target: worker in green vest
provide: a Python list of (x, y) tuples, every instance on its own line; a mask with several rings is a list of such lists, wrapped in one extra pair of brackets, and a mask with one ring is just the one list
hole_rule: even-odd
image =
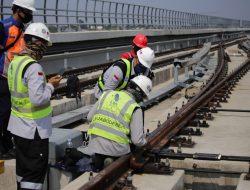
[(139, 103), (148, 96), (152, 88), (152, 81), (147, 77), (143, 75), (139, 75), (134, 78), (130, 81), (126, 90), (116, 91), (110, 90), (103, 93), (97, 103), (93, 107), (90, 111), (88, 115), (88, 119), (91, 123), (88, 132), (90, 139), (88, 147), (89, 154), (94, 155), (94, 161), (96, 170), (100, 170), (104, 167), (104, 163), (107, 158), (115, 160), (117, 158), (123, 155), (127, 154), (131, 152), (130, 145), (132, 144), (136, 146), (142, 146), (146, 144), (146, 140), (144, 135), (143, 126), (143, 113)]
[(48, 165), (48, 139), (52, 131), (52, 120), (51, 116), (52, 112), (52, 108), (50, 105), (50, 99), (55, 87), (58, 86), (62, 77), (58, 75), (49, 79), (47, 84), (45, 75), (41, 65), (37, 62), (41, 60), (47, 49), (51, 44), (49, 29), (42, 23), (31, 23), (24, 32), (25, 49), (15, 56), (10, 65), (8, 72), (8, 83), (11, 96), (11, 114), (8, 126), (8, 129), (13, 135), (16, 148), (16, 169), (17, 189), (42, 189), (42, 185), (44, 181)]
[(105, 69), (99, 78), (97, 83), (95, 87), (95, 95), (96, 99), (100, 99), (99, 98), (104, 91), (111, 90), (121, 90), (126, 88), (129, 81), (129, 80), (138, 75), (144, 75), (152, 79), (153, 77), (153, 72), (151, 71), (151, 67), (154, 61), (155, 57), (154, 51), (150, 48), (149, 47), (145, 47), (137, 51), (137, 56), (129, 59), (123, 59), (123, 58), (116, 61), (111, 65), (109, 67)]

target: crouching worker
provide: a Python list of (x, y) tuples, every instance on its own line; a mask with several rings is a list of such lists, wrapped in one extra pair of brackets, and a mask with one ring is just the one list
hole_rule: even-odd
[(52, 131), (52, 124), (51, 117), (52, 109), (50, 105), (50, 99), (55, 87), (59, 85), (62, 76), (57, 76), (50, 78), (47, 84), (45, 75), (41, 66), (38, 62), (46, 52), (47, 46), (51, 45), (49, 29), (42, 23), (32, 23), (26, 28), (24, 35), (24, 39), (26, 46), (24, 50), (14, 57), (8, 70), (8, 83), (11, 96), (11, 114), (8, 126), (8, 130), (13, 134), (16, 147), (16, 169), (17, 189), (42, 189), (42, 185), (44, 181), (48, 164), (48, 139)]
[(90, 138), (88, 149), (94, 154), (94, 159), (95, 169), (100, 170), (108, 164), (104, 162), (111, 160), (114, 160), (121, 156), (122, 156), (131, 152), (130, 145), (131, 143), (136, 146), (140, 147), (146, 144), (146, 140), (144, 136), (143, 125), (143, 113), (139, 103), (148, 96), (152, 88), (152, 81), (147, 77), (143, 75), (139, 75), (134, 78), (130, 81), (126, 90), (118, 91), (112, 91), (112, 90), (104, 92), (98, 101), (91, 110), (88, 115), (88, 120), (91, 121), (90, 127), (88, 131)]

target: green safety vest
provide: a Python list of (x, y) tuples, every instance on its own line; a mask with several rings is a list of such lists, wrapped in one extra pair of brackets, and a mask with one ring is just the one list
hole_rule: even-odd
[[(123, 81), (115, 90), (120, 90), (124, 89), (127, 85), (129, 81), (131, 73), (131, 64), (129, 60), (125, 59), (121, 59), (124, 64), (126, 64), (126, 74)], [(104, 89), (104, 81), (103, 79), (105, 71), (104, 73), (103, 71), (103, 74), (99, 77), (98, 81), (98, 85), (101, 91), (105, 90)]]
[(93, 134), (113, 141), (122, 144), (129, 144), (131, 140), (127, 137), (130, 132), (130, 123), (132, 115), (134, 111), (137, 107), (140, 107), (126, 92), (122, 91), (111, 91), (102, 94), (99, 100), (97, 110), (91, 122), (88, 132), (89, 136)]
[[(23, 84), (22, 79), (23, 70), (25, 66), (32, 63), (36, 63), (36, 61), (28, 56), (15, 56), (11, 63), (9, 68), (8, 71), (8, 82), (9, 88), (11, 95), (11, 115), (13, 115), (17, 117), (29, 119), (38, 119), (43, 118), (49, 115), (52, 111), (52, 109), (49, 102), (46, 104), (38, 106), (33, 105), (30, 100), (29, 98), (28, 91), (28, 87)], [(46, 78), (45, 80), (45, 85), (46, 83)]]

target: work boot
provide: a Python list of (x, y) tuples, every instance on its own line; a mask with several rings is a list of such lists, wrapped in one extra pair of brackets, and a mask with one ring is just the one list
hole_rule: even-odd
[(6, 160), (15, 159), (16, 157), (16, 153), (15, 149), (10, 149), (9, 151), (1, 156), (1, 159)]

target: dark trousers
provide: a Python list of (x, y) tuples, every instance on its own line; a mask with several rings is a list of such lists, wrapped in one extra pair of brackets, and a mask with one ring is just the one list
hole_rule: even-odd
[(10, 93), (8, 87), (7, 79), (3, 78), (5, 77), (0, 76), (0, 153), (5, 153), (9, 151), (9, 150), (13, 148), (13, 144), (11, 140), (12, 136), (10, 132), (7, 129), (10, 115), (11, 111), (11, 106)]
[(14, 135), (14, 137), (16, 148), (16, 167), (17, 183), (18, 189), (41, 189), (44, 181), (48, 166), (48, 147), (49, 143), (48, 139), (41, 139), (37, 131), (36, 130), (35, 138), (33, 139), (27, 139), (17, 136)]

